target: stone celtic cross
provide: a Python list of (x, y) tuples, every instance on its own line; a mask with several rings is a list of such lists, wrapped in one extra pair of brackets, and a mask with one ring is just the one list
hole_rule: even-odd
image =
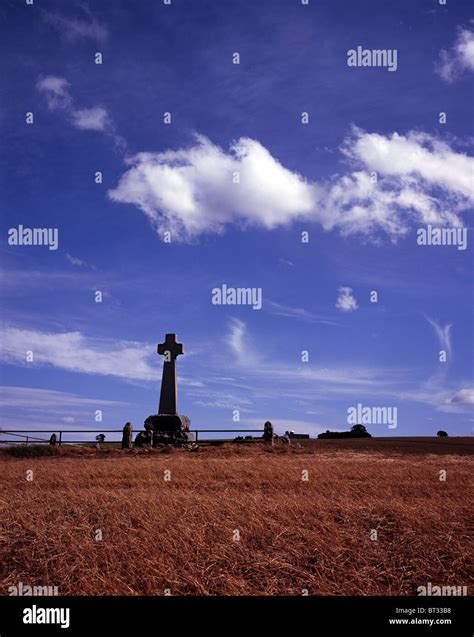
[(183, 354), (183, 344), (176, 342), (176, 334), (167, 334), (164, 343), (158, 344), (157, 353), (164, 356), (164, 360), (160, 400), (158, 414), (178, 415), (177, 396), (176, 363), (176, 357)]

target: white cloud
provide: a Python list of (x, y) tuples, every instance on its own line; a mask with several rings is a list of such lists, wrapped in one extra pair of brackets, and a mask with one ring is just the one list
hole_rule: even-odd
[(336, 307), (344, 312), (349, 312), (354, 311), (359, 308), (357, 302), (354, 297), (352, 288), (342, 286), (338, 288), (339, 294), (336, 303)]
[(98, 270), (95, 266), (90, 264), (84, 260), (83, 260), (68, 253), (65, 253), (65, 257), (70, 264), (76, 267), (83, 268), (85, 268), (93, 270)]
[(253, 343), (251, 338), (248, 333), (247, 327), (244, 322), (234, 318), (230, 322), (230, 328), (226, 340), (228, 346), (235, 356), (236, 360), (239, 364), (256, 366), (259, 361), (259, 356)]
[(461, 409), (466, 408), (471, 409), (474, 405), (474, 388), (468, 388), (460, 390), (446, 400), (446, 404), (451, 406), (455, 408), (459, 408)]
[(86, 265), (85, 261), (73, 256), (66, 252), (65, 256), (66, 258), (72, 265), (80, 267), (84, 267)]
[[(314, 207), (317, 187), (313, 184), (307, 183), (301, 176), (286, 169), (257, 141), (244, 138), (233, 144), (227, 154), (204, 137), (198, 135), (196, 145), (188, 149), (158, 153), (140, 153), (128, 161), (131, 166), (121, 179), (117, 187), (108, 193), (112, 201), (135, 204), (144, 212), (158, 231), (173, 230), (183, 241), (205, 232), (221, 233), (229, 223), (256, 225), (269, 229), (285, 225), (292, 221), (309, 216)], [(233, 183), (238, 173), (239, 183)]]
[(292, 318), (299, 319), (309, 323), (317, 323), (337, 326), (340, 324), (322, 315), (313, 313), (303, 308), (293, 307), (267, 300), (265, 303), (265, 307), (271, 314)]
[(115, 134), (112, 120), (107, 110), (101, 106), (96, 106), (88, 108), (76, 108), (74, 100), (69, 90), (70, 84), (65, 78), (56, 76), (41, 76), (38, 81), (36, 87), (39, 92), (44, 96), (49, 110), (62, 110), (75, 128), (82, 130), (91, 130), (106, 133), (113, 137), (117, 146), (123, 150), (125, 147), (125, 141), (119, 136)]
[(1, 355), (4, 363), (25, 364), (27, 350), (33, 352), (34, 362), (28, 364), (34, 366), (52, 366), (71, 372), (79, 372), (89, 374), (108, 375), (126, 379), (143, 380), (158, 380), (160, 371), (158, 364), (152, 365), (149, 361), (154, 350), (154, 346), (141, 343), (125, 341), (107, 341), (87, 338), (79, 332), (52, 333), (8, 327), (1, 329), (2, 346)]
[[(354, 171), (322, 183), (310, 182), (299, 174), (288, 170), (256, 140), (241, 138), (226, 152), (204, 137), (198, 135), (195, 145), (187, 149), (154, 153), (140, 153), (127, 160), (129, 167), (108, 195), (113, 201), (135, 205), (146, 214), (154, 228), (160, 233), (170, 229), (177, 240), (188, 241), (204, 233), (222, 233), (228, 225), (264, 227), (269, 230), (303, 220), (320, 223), (325, 230), (339, 229), (345, 235), (360, 233), (372, 238), (380, 230), (394, 240), (406, 234), (414, 223), (463, 225), (460, 214), (472, 204), (474, 197), (471, 184), (474, 159), (454, 150), (446, 143), (430, 135), (411, 131), (406, 136), (395, 133), (387, 136), (366, 132), (354, 127), (352, 134), (345, 140), (341, 150), (354, 166)], [(240, 183), (234, 183), (237, 174)]]
[(450, 356), (452, 352), (451, 337), (451, 333), (450, 333), (452, 325), (448, 324), (444, 327), (439, 324), (434, 320), (425, 315), (426, 320), (430, 323), (434, 330), (439, 340), (440, 349), (446, 351), (449, 356)]
[(222, 409), (228, 411), (230, 405), (241, 412), (246, 413), (252, 412), (253, 401), (249, 400), (249, 399), (227, 391), (219, 391), (218, 395), (211, 397), (207, 396), (199, 400), (194, 400), (192, 404), (202, 407), (208, 407), (214, 409)]
[[(352, 136), (347, 139), (342, 151), (370, 171), (376, 171), (385, 177), (398, 179), (396, 193), (411, 196), (411, 201), (396, 202), (407, 207), (411, 206), (423, 213), (428, 203), (424, 198), (422, 205), (418, 207), (415, 195), (423, 191), (420, 187), (439, 186), (447, 192), (467, 200), (474, 201), (474, 193), (472, 183), (474, 164), (474, 158), (453, 151), (448, 144), (428, 134), (413, 131), (404, 136), (397, 133), (387, 136), (367, 132), (354, 127)], [(432, 201), (433, 206), (435, 201), (434, 197)]]
[(109, 116), (106, 110), (102, 107), (94, 107), (92, 108), (86, 108), (75, 110), (71, 113), (73, 125), (77, 128), (84, 130), (106, 131), (111, 125)]
[[(14, 428), (39, 430), (40, 429), (61, 428), (61, 423), (65, 425), (75, 425), (75, 429), (90, 429), (92, 420), (96, 410), (101, 408), (107, 415), (107, 419), (112, 425), (114, 416), (121, 413), (129, 406), (128, 402), (87, 397), (77, 394), (33, 387), (0, 386), (1, 429), (8, 431)], [(48, 440), (49, 433), (38, 433), (39, 438)]]
[(231, 326), (228, 338), (228, 343), (233, 352), (239, 357), (240, 357), (243, 351), (244, 347), (245, 325), (242, 321), (235, 319), (231, 320)]
[(87, 14), (87, 18), (72, 18), (66, 17), (58, 13), (44, 11), (43, 14), (45, 21), (55, 28), (67, 41), (75, 42), (84, 39), (90, 39), (103, 44), (107, 38), (108, 34), (106, 26), (96, 20), (85, 7), (82, 7)]
[(33, 410), (43, 410), (47, 408), (68, 409), (83, 407), (91, 408), (96, 405), (101, 406), (123, 406), (129, 404), (125, 402), (83, 397), (79, 395), (71, 393), (39, 388), (12, 386), (0, 386), (0, 406), (4, 408), (17, 408)]
[(458, 28), (458, 36), (453, 46), (449, 51), (441, 50), (439, 61), (434, 68), (444, 81), (452, 82), (462, 75), (466, 71), (474, 72), (474, 31), (468, 29)]
[[(393, 371), (350, 366), (332, 367), (308, 364), (282, 364), (265, 358), (256, 345), (254, 340), (245, 323), (237, 319), (231, 319), (229, 326), (229, 330), (226, 337), (226, 342), (231, 352), (234, 356), (232, 365), (247, 377), (261, 377), (270, 382), (279, 395), (285, 383), (297, 385), (302, 391), (305, 396), (314, 391), (314, 383), (320, 383), (325, 386), (324, 394), (333, 393), (349, 393), (366, 389), (372, 392), (377, 388), (381, 388), (398, 381), (400, 377), (406, 377), (406, 371)], [(225, 363), (228, 370), (229, 361)]]
[(45, 97), (49, 110), (66, 109), (70, 108), (72, 104), (72, 99), (69, 90), (70, 83), (64, 78), (56, 76), (41, 76), (37, 82), (36, 89)]

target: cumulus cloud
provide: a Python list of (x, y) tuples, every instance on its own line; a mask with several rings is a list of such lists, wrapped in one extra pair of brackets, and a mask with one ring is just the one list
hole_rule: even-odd
[(470, 181), (474, 167), (474, 159), (455, 151), (447, 144), (430, 135), (411, 131), (406, 136), (395, 133), (385, 136), (355, 128), (340, 149), (354, 167), (353, 171), (325, 182), (312, 182), (286, 168), (258, 141), (242, 137), (226, 152), (203, 136), (197, 136), (195, 144), (191, 148), (153, 153), (141, 153), (127, 159), (128, 167), (115, 188), (107, 193), (114, 202), (134, 204), (146, 215), (157, 232), (173, 231), (176, 240), (187, 241), (204, 233), (221, 233), (228, 225), (255, 226), (269, 230), (303, 220), (320, 223), (325, 230), (337, 229), (345, 235), (360, 233), (372, 237), (381, 230), (393, 240), (406, 234), (413, 223), (462, 225), (461, 213), (472, 204), (474, 198)]
[(338, 288), (339, 294), (336, 303), (336, 308), (337, 308), (344, 312), (349, 312), (354, 311), (359, 308), (357, 302), (354, 297), (352, 288), (343, 286)]
[(109, 192), (110, 199), (117, 202), (135, 204), (145, 213), (158, 231), (173, 230), (184, 239), (206, 232), (221, 233), (226, 225), (234, 222), (256, 225), (271, 229), (310, 215), (314, 206), (316, 186), (308, 183), (299, 175), (283, 167), (258, 141), (242, 138), (230, 147), (228, 154), (202, 136), (197, 136), (195, 145), (189, 149), (156, 153), (140, 153), (128, 161), (130, 167), (122, 177), (117, 187)]
[(435, 67), (436, 71), (440, 75), (442, 79), (448, 82), (452, 82), (461, 76), (465, 71), (474, 72), (474, 31), (463, 28), (458, 28), (458, 36), (454, 44), (450, 50), (441, 50), (439, 60)]
[(45, 11), (43, 13), (44, 20), (59, 32), (64, 39), (71, 42), (75, 42), (84, 39), (88, 39), (93, 40), (99, 43), (104, 43), (107, 38), (108, 34), (106, 26), (95, 19), (84, 5), (82, 9), (86, 15), (83, 17), (67, 17), (58, 13)]
[[(399, 179), (398, 188), (405, 196), (410, 195), (411, 201), (406, 202), (416, 207), (415, 196), (418, 192), (424, 193), (426, 187), (440, 186), (443, 190), (470, 201), (474, 201), (472, 182), (474, 158), (455, 152), (446, 143), (429, 134), (412, 131), (405, 136), (397, 133), (387, 136), (367, 132), (355, 127), (352, 136), (347, 139), (343, 148), (344, 153), (371, 171), (376, 171), (385, 177)], [(417, 192), (417, 185), (422, 188)], [(421, 206), (420, 211), (424, 212)]]

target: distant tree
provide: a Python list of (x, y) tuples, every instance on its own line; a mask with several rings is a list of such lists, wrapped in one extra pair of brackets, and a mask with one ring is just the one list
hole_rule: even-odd
[(437, 436), (440, 437), (447, 437), (448, 435), (448, 433), (447, 432), (443, 430), (439, 430), (437, 433)]
[(318, 434), (318, 439), (337, 438), (367, 438), (371, 437), (371, 435), (362, 424), (357, 424), (352, 426), (350, 431), (339, 431), (333, 432), (328, 430), (324, 433)]
[(351, 427), (351, 431), (358, 434), (366, 434), (368, 433), (365, 426), (360, 424), (356, 424)]

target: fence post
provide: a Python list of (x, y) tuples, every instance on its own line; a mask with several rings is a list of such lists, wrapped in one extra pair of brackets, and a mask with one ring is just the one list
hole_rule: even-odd
[(196, 437), (195, 441), (196, 443), (198, 442), (198, 438), (199, 432), (200, 431), (196, 430)]
[(62, 440), (62, 431), (59, 431), (59, 438), (58, 445), (61, 446)]

